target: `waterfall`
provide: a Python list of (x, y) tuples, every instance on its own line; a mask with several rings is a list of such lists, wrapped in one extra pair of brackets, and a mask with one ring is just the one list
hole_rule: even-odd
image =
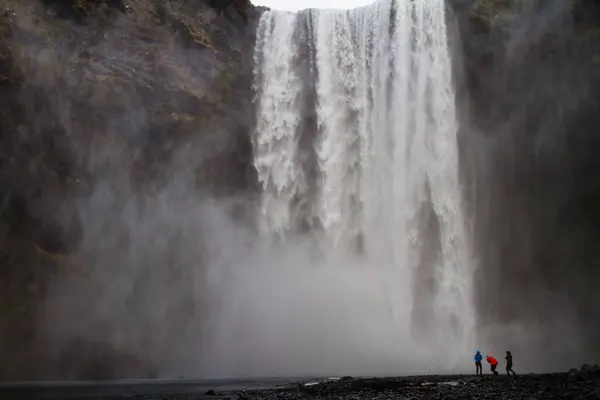
[(386, 268), (394, 271), (393, 278), (384, 283), (390, 319), (395, 319), (398, 337), (411, 337), (411, 342), (426, 344), (430, 350), (456, 355), (463, 351), (472, 352), (471, 334), (474, 324), (471, 249), (463, 211), (459, 181), (457, 137), (458, 126), (443, 0), (382, 0), (370, 6), (349, 10), (308, 10), (297, 13), (270, 11), (263, 14), (258, 30), (255, 59), (257, 122), (254, 138), (255, 165), (262, 189), (260, 216), (261, 235), (278, 239), (277, 243), (293, 241), (300, 237), (314, 237), (324, 258), (333, 263), (353, 262), (361, 265), (373, 275)]

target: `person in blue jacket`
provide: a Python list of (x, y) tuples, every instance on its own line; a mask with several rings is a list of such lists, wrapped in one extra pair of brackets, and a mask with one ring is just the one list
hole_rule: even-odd
[(475, 355), (474, 358), (475, 363), (476, 367), (476, 375), (480, 375), (483, 376), (482, 367), (482, 360), (483, 356), (481, 354), (479, 350), (477, 350)]

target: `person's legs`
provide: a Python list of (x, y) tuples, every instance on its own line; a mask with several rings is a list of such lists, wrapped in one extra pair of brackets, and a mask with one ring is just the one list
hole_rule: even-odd
[(475, 363), (476, 365), (476, 375), (482, 375), (482, 366), (481, 362), (477, 362)]
[(507, 367), (507, 373), (509, 376), (511, 371), (514, 377), (515, 375), (516, 377), (516, 374), (512, 368), (512, 365), (508, 366)]
[(497, 370), (496, 372), (497, 364), (495, 365), (491, 365), (491, 371), (492, 371), (494, 375), (498, 375), (498, 374)]

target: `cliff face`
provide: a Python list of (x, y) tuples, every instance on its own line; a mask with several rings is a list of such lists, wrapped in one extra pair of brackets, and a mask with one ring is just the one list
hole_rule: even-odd
[[(0, 379), (43, 378), (48, 370), (63, 378), (94, 378), (94, 371), (110, 371), (112, 364), (127, 363), (117, 350), (113, 356), (104, 345), (103, 357), (90, 356), (89, 365), (74, 369), (68, 367), (73, 354), (95, 354), (93, 349), (103, 344), (87, 344), (76, 338), (74, 344), (62, 343), (61, 363), (40, 368), (41, 359), (51, 357), (36, 350), (34, 344), (47, 348), (37, 329), (49, 282), (80, 263), (76, 259), (89, 233), (83, 228), (81, 202), (88, 202), (101, 187), (111, 187), (113, 207), (119, 199), (157, 191), (172, 179), (173, 164), (184, 163), (191, 178), (187, 183), (221, 197), (253, 189), (250, 134), (253, 117), (251, 105), (252, 55), (258, 12), (248, 0), (155, 0), (88, 0), (54, 1), (2, 0), (0, 20), (0, 205), (0, 257), (2, 268), (0, 311)], [(150, 364), (124, 372), (126, 377), (153, 368)]]
[(510, 347), (524, 354), (540, 345), (544, 353), (532, 355), (531, 365), (537, 368), (563, 368), (600, 355), (596, 337), (600, 327), (593, 317), (600, 312), (597, 292), (593, 287), (599, 276), (597, 244), (600, 239), (599, 188), (600, 165), (597, 156), (600, 146), (597, 128), (600, 123), (600, 87), (599, 42), (600, 8), (595, 1), (567, 1), (451, 0), (452, 9), (460, 36), (458, 67), (462, 131), (461, 136), (462, 170), (472, 217), (477, 261), (476, 290), (482, 337), (492, 344)]

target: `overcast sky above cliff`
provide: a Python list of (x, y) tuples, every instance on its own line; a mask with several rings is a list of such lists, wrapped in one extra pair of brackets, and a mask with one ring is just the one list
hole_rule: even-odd
[(374, 0), (253, 0), (252, 3), (256, 5), (265, 6), (275, 9), (296, 11), (301, 9), (312, 8), (352, 8), (366, 5), (374, 2)]

